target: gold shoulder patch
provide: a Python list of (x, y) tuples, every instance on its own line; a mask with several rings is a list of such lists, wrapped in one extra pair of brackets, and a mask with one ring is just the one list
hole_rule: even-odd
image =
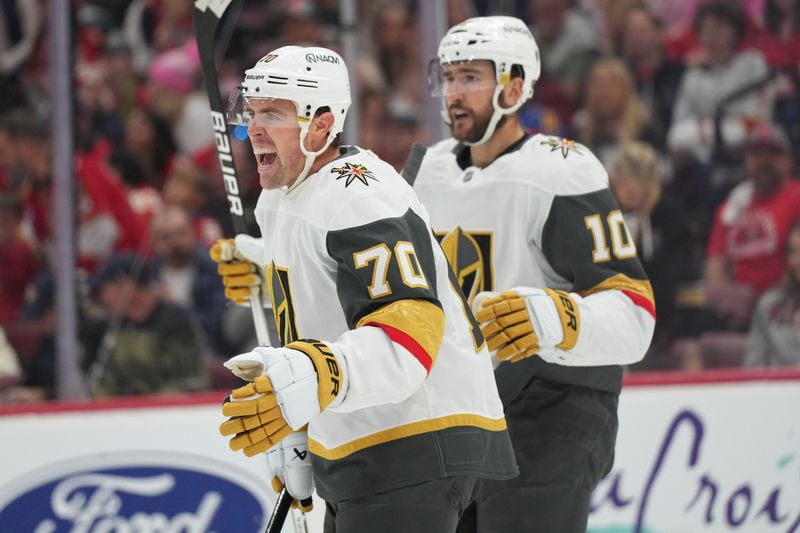
[(363, 165), (346, 162), (344, 166), (332, 168), (330, 172), (339, 174), (336, 180), (345, 179), (345, 187), (347, 187), (356, 180), (358, 180), (365, 185), (369, 186), (368, 180), (373, 180), (378, 181), (374, 174)]
[(560, 149), (562, 155), (565, 159), (572, 151), (578, 155), (583, 155), (583, 146), (573, 140), (557, 137), (549, 137), (548, 139), (540, 142), (540, 145), (545, 145), (551, 147), (551, 153)]

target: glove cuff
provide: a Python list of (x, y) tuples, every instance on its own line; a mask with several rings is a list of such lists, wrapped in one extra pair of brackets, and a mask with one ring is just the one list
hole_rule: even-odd
[(325, 342), (311, 339), (303, 339), (288, 344), (284, 347), (300, 351), (310, 358), (316, 370), (318, 379), (318, 394), (320, 411), (324, 411), (328, 406), (335, 407), (343, 401), (347, 387), (347, 371), (346, 360), (334, 346)]
[(540, 348), (539, 355), (550, 353), (555, 349), (568, 350), (574, 348), (578, 341), (580, 333), (580, 316), (579, 307), (576, 299), (581, 297), (560, 290), (519, 287), (510, 290), (523, 297), (535, 332), (538, 339)]
[(564, 291), (545, 288), (544, 292), (551, 298), (553, 302), (560, 321), (563, 333), (563, 340), (555, 347), (566, 351), (573, 348), (577, 343), (580, 332), (580, 314), (579, 307), (577, 303), (570, 294)]

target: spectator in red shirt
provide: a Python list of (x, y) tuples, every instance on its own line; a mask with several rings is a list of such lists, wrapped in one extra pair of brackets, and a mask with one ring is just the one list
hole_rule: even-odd
[(795, 70), (800, 62), (800, 3), (795, 0), (766, 0), (764, 10), (762, 27), (753, 45), (761, 50), (768, 62), (773, 67), (790, 71)]
[(22, 235), (21, 226), (23, 207), (19, 198), (14, 194), (4, 191), (0, 196), (0, 322), (12, 321), (17, 319), (20, 310), (24, 302), (26, 288), (36, 275), (39, 267), (39, 261), (30, 244)]
[[(105, 163), (102, 156), (86, 152), (76, 157), (74, 169), (77, 180), (77, 250), (78, 266), (92, 272), (100, 262), (114, 251), (125, 250), (131, 251), (138, 250), (147, 232), (129, 205), (125, 190), (118, 177)], [(27, 181), (25, 187), (24, 198), (33, 226), (36, 238), (45, 245), (45, 253), (53, 236), (52, 225), (52, 179), (50, 171), (50, 147), (47, 128), (29, 118), (10, 129), (20, 168), (26, 173)]]
[(800, 183), (790, 177), (792, 162), (788, 141), (783, 133), (772, 124), (758, 123), (749, 133), (744, 145), (744, 164), (749, 178), (732, 190), (728, 197), (717, 211), (707, 251), (706, 279), (709, 285), (731, 281), (751, 286), (760, 294), (780, 281), (786, 266), (786, 246), (789, 230), (800, 218)]

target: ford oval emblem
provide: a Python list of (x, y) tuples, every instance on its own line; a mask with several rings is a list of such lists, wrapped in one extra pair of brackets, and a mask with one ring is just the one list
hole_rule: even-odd
[(242, 532), (246, 533), (263, 531), (268, 513), (262, 497), (266, 483), (233, 464), (214, 460), (208, 457), (170, 452), (117, 452), (52, 464), (26, 475), (0, 489), (0, 533), (44, 533), (106, 531), (128, 531), (206, 533)]

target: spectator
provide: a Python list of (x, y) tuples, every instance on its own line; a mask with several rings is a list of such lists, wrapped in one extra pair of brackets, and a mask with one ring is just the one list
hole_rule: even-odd
[(725, 0), (710, 0), (698, 8), (694, 26), (703, 47), (703, 56), (685, 73), (675, 104), (672, 126), (669, 133), (669, 145), (672, 150), (690, 153), (700, 160), (710, 161), (715, 138), (713, 118), (718, 107), (724, 103), (724, 120), (722, 124), (722, 137), (726, 147), (737, 144), (743, 137), (746, 120), (760, 119), (765, 120), (771, 117), (774, 96), (771, 87), (757, 88), (756, 83), (767, 80), (769, 69), (761, 53), (755, 50), (738, 50), (745, 40), (746, 20), (744, 12), (738, 4)]
[(0, 112), (4, 112), (24, 103), (25, 99), (19, 78), (19, 73), (34, 53), (42, 28), (42, 11), (37, 0), (10, 0), (3, 2), (0, 12), (3, 22), (0, 26), (0, 93), (3, 97), (0, 101)]
[[(79, 266), (91, 272), (106, 257), (116, 250), (137, 250), (141, 244), (145, 234), (140, 222), (129, 205), (124, 188), (115, 174), (96, 154), (83, 154), (75, 158), (75, 170), (77, 177), (77, 250)], [(26, 209), (31, 217), (36, 239), (44, 245), (46, 254), (52, 241), (52, 185), (49, 134), (47, 128), (29, 117), (14, 124), (10, 130), (17, 159), (20, 166), (26, 173), (28, 181), (25, 192)]]
[(132, 154), (136, 154), (137, 159), (147, 177), (146, 179), (159, 187), (163, 186), (167, 177), (172, 172), (176, 156), (176, 146), (169, 123), (152, 109), (144, 107), (133, 108), (127, 119), (125, 126), (125, 149)]
[(586, 0), (591, 7), (597, 40), (604, 53), (619, 57), (623, 51), (624, 35), (626, 31), (627, 19), (630, 12), (637, 9), (642, 9), (641, 0)]
[(2, 192), (0, 196), (0, 322), (16, 320), (24, 302), (26, 288), (36, 275), (39, 268), (39, 262), (29, 242), (22, 236), (21, 225), (23, 210), (22, 203), (14, 193)]
[[(364, 90), (378, 89), (383, 92), (387, 114), (380, 118), (394, 123), (389, 127), (399, 127), (401, 135), (407, 132), (398, 121), (394, 120), (397, 109), (412, 110), (416, 120), (425, 118), (418, 112), (424, 100), (422, 63), (430, 58), (422, 58), (421, 41), (419, 35), (418, 18), (413, 10), (414, 3), (400, 0), (392, 0), (388, 2), (378, 4), (374, 15), (371, 34), (374, 45), (374, 53), (380, 77), (373, 76), (370, 61), (364, 60), (359, 61), (357, 69)], [(381, 145), (391, 145), (391, 134), (385, 131), (384, 123), (381, 122), (376, 152), (383, 157)], [(388, 150), (403, 150), (392, 145)], [(362, 139), (359, 144), (364, 144)]]
[[(647, 4), (650, 11), (655, 13), (667, 22), (667, 29), (665, 46), (671, 59), (693, 66), (704, 61), (706, 52), (698, 38), (697, 30), (694, 24), (699, 8), (709, 0), (676, 0), (668, 2), (661, 0), (647, 0)], [(760, 19), (760, 14), (763, 8), (764, 0), (722, 0), (741, 10), (745, 16), (745, 34), (743, 46), (748, 47), (753, 43), (758, 31), (756, 20)]]
[(531, 30), (539, 47), (542, 60), (542, 73), (544, 77), (537, 82), (537, 94), (541, 103), (562, 110), (563, 102), (558, 102), (558, 93), (563, 93), (571, 106), (577, 103), (581, 87), (588, 71), (597, 54), (596, 38), (591, 19), (578, 9), (571, 6), (571, 0), (538, 0), (530, 3), (530, 13), (533, 23)]
[[(38, 401), (55, 398), (56, 380), (56, 364), (55, 360), (56, 342), (55, 281), (51, 273), (45, 272), (36, 277), (29, 289), (25, 304), (21, 312), (21, 318), (30, 333), (37, 336), (31, 343), (30, 352), (22, 360), (26, 380), (15, 392), (14, 398), (22, 402)], [(107, 325), (107, 317), (98, 306), (85, 297), (86, 291), (82, 288), (78, 291), (77, 306), (77, 322), (81, 356), (81, 368), (86, 370), (97, 352)]]
[(151, 233), (156, 274), (164, 288), (166, 299), (187, 309), (198, 317), (205, 333), (214, 348), (221, 354), (226, 347), (221, 336), (221, 325), (222, 317), (227, 307), (224, 289), (218, 278), (216, 265), (211, 259), (207, 248), (198, 244), (192, 228), (191, 220), (185, 210), (177, 206), (168, 206), (152, 219)]
[(104, 78), (112, 97), (114, 108), (123, 120), (127, 118), (141, 96), (140, 91), (141, 81), (134, 70), (132, 53), (120, 30), (115, 30), (106, 35), (103, 57)]
[(412, 143), (420, 137), (419, 124), (413, 108), (396, 105), (388, 109), (382, 120), (382, 140), (375, 149), (376, 153), (386, 162), (393, 166), (397, 171), (401, 170), (407, 158)]
[(615, 152), (621, 144), (635, 140), (644, 140), (655, 144), (655, 135), (648, 119), (646, 111), (636, 93), (632, 78), (625, 65), (619, 59), (608, 57), (596, 62), (592, 68), (587, 87), (584, 108), (576, 114), (574, 124), (578, 140), (589, 148), (606, 166), (612, 160)]
[(182, 47), (169, 50), (158, 55), (151, 64), (148, 75), (150, 95), (150, 105), (169, 122), (178, 150), (184, 154), (191, 155), (206, 146), (214, 143), (213, 132), (209, 122), (210, 109), (207, 95), (199, 90), (201, 78), (199, 53), (193, 40)]
[(152, 181), (152, 176), (143, 169), (141, 160), (125, 149), (118, 149), (109, 156), (109, 164), (120, 176), (126, 188), (128, 201), (133, 211), (139, 219), (142, 227), (148, 228), (152, 218), (163, 206), (162, 194)]
[(706, 280), (710, 285), (733, 281), (753, 287), (758, 293), (762, 293), (780, 281), (785, 269), (787, 237), (790, 229), (800, 218), (800, 183), (791, 178), (792, 164), (788, 142), (783, 133), (773, 125), (764, 123), (755, 126), (749, 134), (743, 147), (745, 168), (749, 178), (731, 191), (727, 199), (717, 211), (707, 251)]
[(623, 213), (625, 222), (636, 245), (638, 256), (652, 284), (658, 311), (658, 318), (650, 351), (659, 357), (644, 358), (643, 364), (649, 367), (663, 367), (672, 364), (662, 356), (669, 352), (672, 338), (683, 335), (686, 325), (676, 311), (679, 289), (686, 284), (699, 280), (701, 276), (701, 244), (690, 226), (684, 208), (667, 192), (662, 191), (660, 164), (655, 150), (647, 144), (635, 141), (621, 145), (608, 169), (611, 189)]
[(153, 269), (143, 258), (129, 253), (112, 255), (104, 264), (93, 281), (99, 300), (112, 320), (92, 370), (94, 394), (98, 396), (182, 392), (206, 388), (205, 360), (207, 353), (206, 340), (199, 325), (187, 310), (177, 304), (166, 301), (157, 283)]
[(628, 13), (623, 40), (622, 54), (635, 79), (638, 94), (646, 109), (654, 126), (663, 139), (672, 121), (673, 107), (684, 71), (683, 65), (668, 58), (664, 46), (663, 24), (659, 19), (644, 8), (635, 8)]
[(174, 172), (167, 181), (164, 190), (164, 199), (167, 205), (174, 205), (183, 208), (190, 216), (196, 237), (199, 243), (208, 248), (224, 235), (219, 222), (206, 214), (211, 198), (211, 187), (208, 177), (190, 160), (184, 157), (177, 161)]
[(795, 69), (800, 61), (800, 3), (796, 0), (766, 0), (764, 8), (761, 27), (754, 44), (763, 54), (770, 66), (791, 71)]
[(749, 366), (800, 366), (800, 224), (793, 227), (789, 234), (787, 248), (787, 268), (785, 284), (768, 291), (760, 299), (757, 305), (748, 337), (744, 365)]
[(411, 15), (408, 3), (400, 1), (392, 1), (385, 3), (378, 8), (373, 27), (373, 40), (375, 44), (378, 63), (383, 72), (387, 87), (394, 89), (400, 86), (408, 87), (413, 91), (418, 88), (409, 85), (408, 77), (412, 75), (415, 80), (419, 79), (418, 71), (420, 70), (418, 63), (420, 58), (413, 55), (413, 49), (408, 44), (414, 40)]
[(798, 98), (798, 87), (800, 87), (800, 30), (800, 0), (767, 0), (764, 9), (763, 26), (757, 45), (771, 66), (782, 73), (780, 89), (777, 98), (774, 114), (775, 120), (787, 129), (796, 153), (800, 146), (800, 98)]

